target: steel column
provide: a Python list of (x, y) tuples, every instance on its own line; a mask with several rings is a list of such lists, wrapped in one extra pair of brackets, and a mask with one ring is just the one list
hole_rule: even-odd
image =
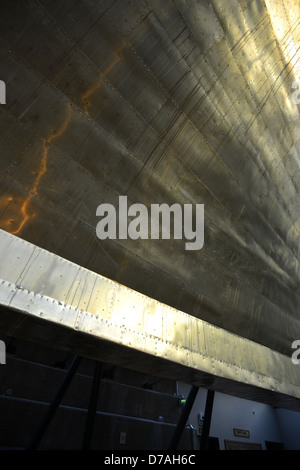
[(183, 409), (179, 420), (175, 431), (170, 445), (169, 450), (176, 450), (181, 437), (188, 418), (196, 397), (198, 392), (199, 388), (198, 386), (192, 386), (188, 396), (187, 400)]
[(75, 355), (72, 362), (59, 388), (53, 400), (49, 405), (48, 409), (40, 425), (28, 446), (27, 450), (36, 450), (48, 427), (70, 383), (76, 371), (81, 360), (81, 357)]
[(203, 430), (200, 443), (200, 450), (207, 450), (208, 446), (208, 441), (210, 428), (212, 412), (214, 399), (214, 393), (216, 393), (212, 390), (207, 390), (206, 404), (205, 409), (203, 426)]
[(83, 441), (83, 445), (82, 450), (89, 450), (91, 446), (91, 443), (93, 430), (97, 404), (99, 388), (102, 375), (103, 364), (97, 361), (96, 360), (94, 376), (90, 397), (88, 413), (87, 415), (85, 431)]

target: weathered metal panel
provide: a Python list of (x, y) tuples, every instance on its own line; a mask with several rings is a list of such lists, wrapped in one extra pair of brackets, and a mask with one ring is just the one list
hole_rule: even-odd
[[(290, 358), (263, 346), (214, 326), (202, 320), (168, 306), (64, 259), (4, 231), (0, 231), (0, 306), (9, 309), (10, 321), (8, 326), (0, 319), (2, 330), (7, 333), (37, 339), (34, 326), (36, 318), (42, 321), (45, 332), (39, 339), (54, 347), (59, 347), (76, 352), (81, 351), (80, 342), (72, 337), (72, 332), (78, 332), (83, 338), (83, 344), (86, 345), (85, 355), (106, 360), (106, 355), (102, 350), (102, 343), (106, 343), (108, 349), (116, 345), (120, 348), (120, 357), (126, 349), (125, 365), (148, 372), (153, 367), (150, 360), (141, 366), (139, 355), (156, 359), (157, 363), (164, 362), (166, 369), (170, 364), (170, 369), (167, 375), (175, 380), (180, 377), (179, 367), (185, 369), (186, 378), (193, 383), (203, 383), (203, 374), (210, 378), (210, 386), (219, 388), (217, 377), (223, 379), (222, 392), (226, 391), (226, 382), (237, 385), (236, 394), (239, 395), (239, 385), (249, 387), (248, 396), (251, 397), (251, 388), (255, 387), (300, 399), (300, 380), (298, 371)], [(24, 330), (23, 325), (14, 315), (14, 311), (23, 313), (29, 320), (29, 327)], [(52, 325), (63, 327), (64, 333), (56, 337), (50, 333)], [(122, 360), (116, 356), (111, 360), (118, 364)]]
[[(293, 83), (299, 79), (300, 2), (264, 0), (247, 1), (117, 0), (68, 2), (1, 0), (0, 5), (0, 78), (6, 84), (6, 101), (0, 107), (0, 228), (80, 266), (108, 278), (189, 315), (188, 321), (193, 323), (192, 344), (197, 344), (198, 319), (289, 357), (292, 342), (300, 337), (299, 204), (299, 109), (292, 99)], [(185, 252), (182, 240), (99, 240), (96, 235), (96, 208), (101, 202), (117, 205), (119, 195), (127, 195), (129, 203), (205, 204), (205, 246), (197, 252)], [(144, 325), (148, 333), (147, 341), (157, 348), (162, 347), (151, 337), (157, 330), (165, 337), (165, 323), (153, 326), (149, 319)], [(115, 304), (107, 319), (113, 329), (123, 313)], [(40, 277), (36, 271), (37, 292), (42, 296), (49, 279)], [(67, 302), (79, 292), (76, 284), (57, 301)], [(76, 325), (93, 323), (94, 317), (77, 315)], [(171, 318), (162, 315), (173, 335), (178, 335)], [(128, 328), (137, 321), (131, 309), (125, 320)], [(95, 303), (86, 298), (77, 298), (81, 309), (89, 300), (91, 309)], [(192, 348), (190, 360), (197, 362), (197, 349)], [(69, 318), (74, 327), (75, 310), (70, 309)], [(146, 337), (138, 335), (134, 340), (144, 345)], [(65, 310), (57, 303), (58, 309), (65, 321)], [(215, 343), (215, 349), (221, 348), (223, 343)], [(16, 292), (15, 300), (25, 293)]]

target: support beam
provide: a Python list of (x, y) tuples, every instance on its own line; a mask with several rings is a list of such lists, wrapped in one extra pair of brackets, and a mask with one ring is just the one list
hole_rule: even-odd
[(187, 400), (183, 409), (179, 420), (175, 431), (170, 445), (169, 450), (176, 450), (183, 432), (185, 426), (189, 416), (196, 397), (199, 389), (200, 388), (196, 386), (192, 386), (188, 396)]
[(89, 407), (87, 417), (82, 450), (88, 450), (91, 448), (91, 444), (93, 433), (94, 423), (97, 406), (99, 388), (102, 375), (103, 368), (103, 364), (97, 361), (96, 360), (94, 376), (90, 397)]
[(300, 411), (300, 378), (298, 370), (289, 357), (181, 311), (166, 305), (38, 247), (0, 229), (0, 329), (2, 334), (39, 342), (52, 347), (67, 350), (80, 356), (88, 357), (119, 366), (205, 388), (209, 379), (211, 389), (217, 391), (283, 408)]
[(208, 448), (208, 443), (210, 428), (212, 413), (213, 408), (214, 396), (215, 392), (212, 390), (207, 390), (207, 394), (205, 411), (204, 416), (203, 430), (200, 443), (200, 450), (207, 450)]
[(73, 360), (53, 400), (50, 404), (44, 417), (41, 423), (29, 445), (27, 450), (36, 450), (42, 439), (57, 409), (60, 404), (63, 397), (76, 371), (81, 360), (81, 357), (77, 356), (74, 356)]

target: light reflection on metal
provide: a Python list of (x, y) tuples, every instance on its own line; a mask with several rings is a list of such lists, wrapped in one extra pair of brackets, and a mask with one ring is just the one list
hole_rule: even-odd
[(299, 34), (298, 30), (300, 19), (300, 3), (297, 1), (289, 0), (285, 0), (281, 2), (275, 2), (271, 0), (266, 0), (266, 4), (273, 27), (274, 33), (284, 55), (287, 63), (291, 63), (295, 81), (300, 81), (300, 63)]
[[(41, 319), (46, 329), (52, 323), (67, 328), (64, 335), (65, 341), (62, 347), (76, 352), (77, 345), (70, 333), (75, 331), (85, 335), (86, 354), (103, 359), (100, 352), (103, 341), (110, 345), (117, 345), (127, 351), (127, 361), (130, 356), (129, 366), (135, 368), (139, 361), (138, 354), (142, 353), (166, 363), (170, 370), (169, 375), (178, 379), (177, 371), (172, 370), (173, 366), (183, 366), (192, 382), (202, 381), (201, 373), (212, 376), (211, 385), (215, 382), (214, 377), (249, 386), (249, 397), (251, 386), (278, 393), (300, 398), (300, 374), (291, 359), (265, 347), (227, 332), (208, 323), (165, 305), (61, 258), (5, 232), (0, 230), (0, 305), (9, 309), (11, 320), (8, 330), (22, 335), (22, 321), (14, 323), (14, 311), (19, 311), (33, 319), (33, 327), (27, 328), (26, 339), (35, 333), (34, 319)], [(47, 341), (47, 334), (42, 340), (55, 348), (57, 340), (50, 335)], [(98, 346), (88, 347), (90, 337), (96, 338), (99, 342)], [(1, 331), (5, 331), (5, 324), (0, 317)], [(146, 360), (142, 367), (145, 371), (150, 370)], [(122, 353), (113, 359), (118, 363), (122, 358)]]

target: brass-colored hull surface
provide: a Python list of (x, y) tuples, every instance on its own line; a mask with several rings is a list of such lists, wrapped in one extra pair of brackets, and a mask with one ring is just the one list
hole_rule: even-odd
[[(6, 104), (0, 106), (0, 229), (181, 311), (291, 358), (291, 343), (300, 337), (299, 207), (298, 106), (292, 102), (292, 86), (299, 76), (299, 2), (262, 0), (214, 0), (210, 1), (182, 0), (90, 0), (59, 2), (44, 0), (23, 2), (3, 0), (0, 4), (0, 44), (1, 78), (6, 84)], [(205, 241), (202, 250), (187, 252), (183, 240), (99, 240), (96, 235), (96, 207), (103, 202), (117, 204), (119, 195), (127, 195), (130, 203), (205, 204)]]

